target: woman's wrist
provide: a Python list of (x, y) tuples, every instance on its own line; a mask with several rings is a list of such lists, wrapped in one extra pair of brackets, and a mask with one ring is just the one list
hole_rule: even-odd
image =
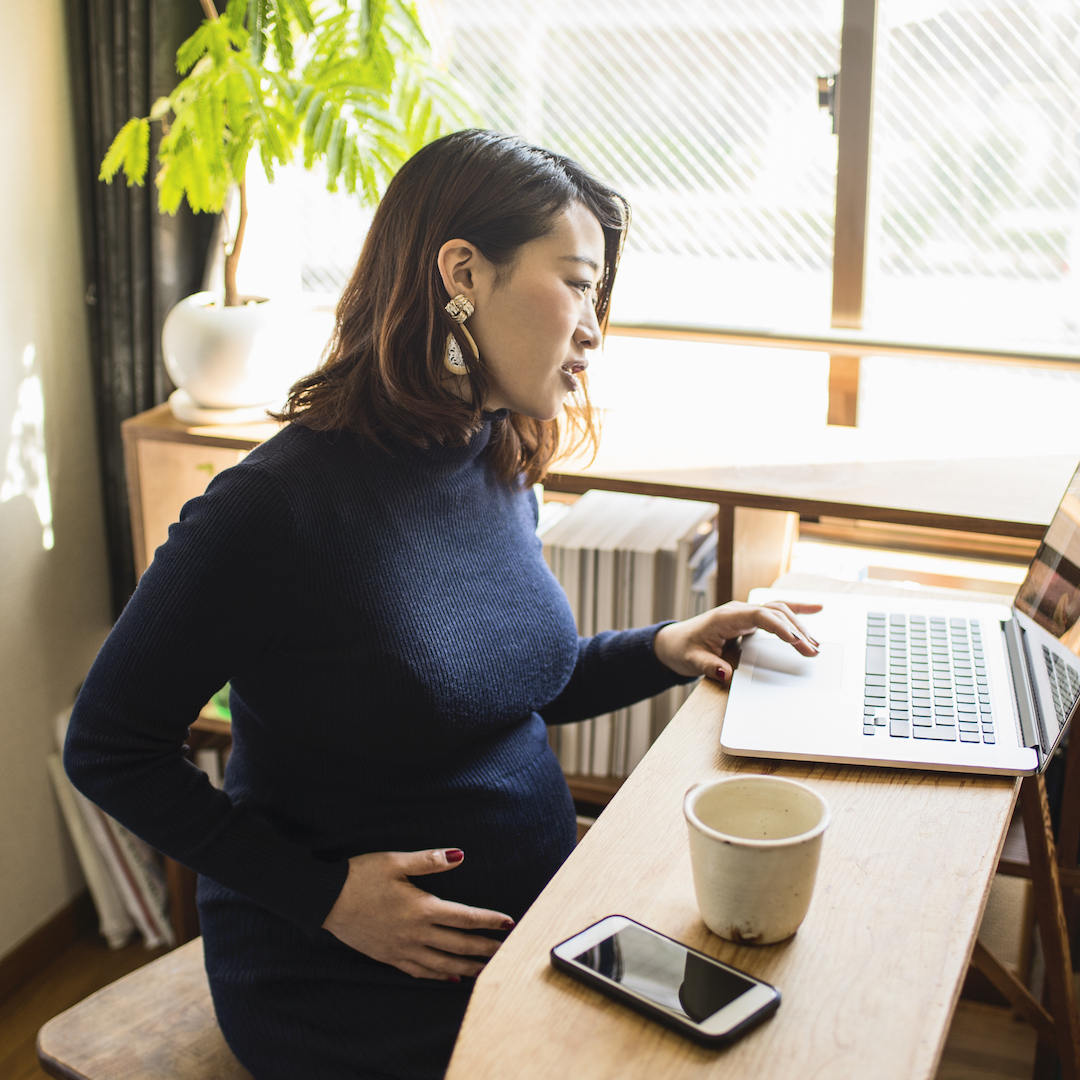
[(681, 676), (691, 677), (701, 673), (688, 666), (685, 660), (686, 643), (684, 639), (686, 635), (684, 623), (672, 622), (660, 627), (653, 639), (653, 653), (666, 668)]

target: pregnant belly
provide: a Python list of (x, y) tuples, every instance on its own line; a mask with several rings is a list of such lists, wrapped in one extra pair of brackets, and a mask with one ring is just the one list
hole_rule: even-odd
[(492, 909), (520, 918), (576, 845), (576, 822), (573, 804), (557, 761), (549, 751), (501, 785), (440, 804), (428, 822), (418, 822), (408, 835), (409, 851), (430, 847), (461, 847), (466, 859), (454, 870), (413, 880), (417, 886), (449, 900)]
[[(576, 844), (575, 810), (557, 761), (545, 744), (544, 749), (514, 773), (474, 783), (454, 793), (428, 799), (421, 796), (396, 806), (384, 806), (377, 819), (369, 817), (360, 835), (338, 852), (319, 852), (329, 858), (372, 851), (459, 847), (466, 853), (463, 861), (450, 871), (411, 879), (417, 887), (448, 900), (497, 911), (519, 920)], [(411, 977), (348, 948), (324, 930), (313, 939), (291, 923), (208, 879), (199, 879), (199, 904), (209, 972), (215, 988), (230, 983), (249, 985), (268, 979), (330, 978), (408, 985)], [(236, 967), (237, 955), (245, 957), (242, 967)]]
[(374, 806), (361, 801), (337, 822), (335, 842), (317, 845), (317, 855), (331, 860), (374, 851), (414, 851), (432, 848), (460, 848), (466, 858), (452, 870), (413, 879), (417, 886), (445, 899), (504, 912), (517, 920), (573, 849), (576, 839), (575, 809), (557, 760), (548, 745), (542, 721), (536, 715), (504, 742), (436, 776), (403, 778), (394, 798), (381, 797)]

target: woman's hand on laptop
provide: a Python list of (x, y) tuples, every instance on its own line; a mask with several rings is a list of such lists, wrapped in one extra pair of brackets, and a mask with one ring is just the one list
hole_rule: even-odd
[(669, 624), (661, 628), (654, 639), (654, 651), (658, 659), (667, 667), (678, 674), (689, 677), (704, 675), (725, 684), (731, 678), (732, 668), (720, 655), (727, 641), (759, 629), (768, 631), (792, 645), (801, 654), (810, 657), (818, 655), (819, 645), (800, 623), (796, 615), (817, 613), (822, 605), (772, 601), (761, 606), (734, 601), (690, 619)]

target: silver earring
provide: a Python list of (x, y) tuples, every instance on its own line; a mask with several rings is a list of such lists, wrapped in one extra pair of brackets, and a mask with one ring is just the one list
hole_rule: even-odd
[[(475, 311), (474, 305), (462, 294), (458, 294), (445, 305), (445, 309), (452, 319), (459, 324), (469, 343), (474, 357), (479, 360), (479, 352), (474, 339), (464, 323)], [(452, 374), (463, 375), (468, 373), (468, 367), (456, 336), (452, 333), (447, 335), (444, 357), (444, 365)]]

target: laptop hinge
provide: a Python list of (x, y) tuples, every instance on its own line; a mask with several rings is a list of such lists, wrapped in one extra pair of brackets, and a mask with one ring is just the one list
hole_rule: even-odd
[(1021, 740), (1026, 747), (1037, 749), (1041, 766), (1042, 743), (1039, 737), (1039, 728), (1037, 708), (1030, 686), (1027, 651), (1022, 640), (1022, 631), (1017, 619), (1011, 619), (1001, 624), (1009, 661), (1009, 667), (1014, 689), (1014, 696), (1020, 720)]

